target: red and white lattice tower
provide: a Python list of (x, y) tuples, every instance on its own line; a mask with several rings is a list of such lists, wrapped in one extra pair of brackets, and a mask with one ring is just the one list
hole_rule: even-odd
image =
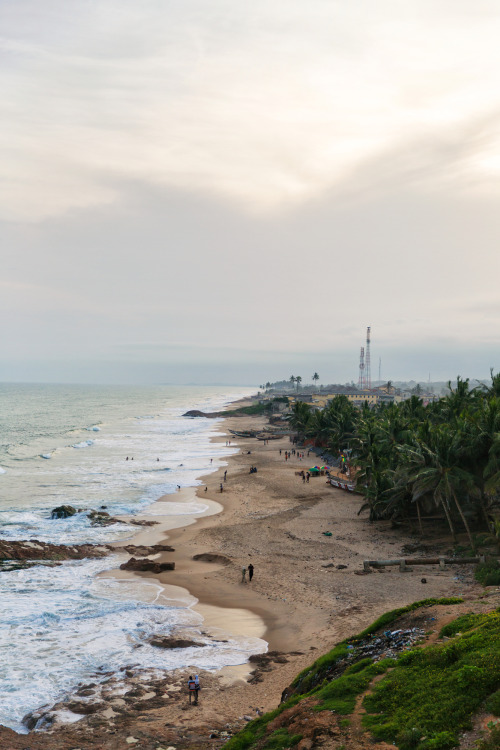
[(369, 326), (367, 329), (366, 347), (365, 368), (364, 366), (365, 374), (365, 388), (371, 389), (371, 381), (370, 358), (370, 339), (371, 329)]
[(359, 372), (359, 380), (358, 385), (360, 390), (363, 390), (365, 386), (365, 377), (364, 372), (365, 368), (364, 357), (364, 347), (361, 347), (360, 355)]

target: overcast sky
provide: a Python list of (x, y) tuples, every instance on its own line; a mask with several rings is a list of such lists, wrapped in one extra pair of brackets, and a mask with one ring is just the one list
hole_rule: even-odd
[(372, 377), (391, 379), (448, 379), (457, 376), (488, 377), (490, 366), (500, 370), (499, 332), (500, 184), (500, 7), (497, 0), (251, 0), (0, 0), (0, 313), (2, 317), (0, 380), (99, 382), (220, 382), (252, 384), (300, 374), (306, 383), (317, 370), (323, 382), (357, 381), (359, 356), (368, 325), (372, 325)]

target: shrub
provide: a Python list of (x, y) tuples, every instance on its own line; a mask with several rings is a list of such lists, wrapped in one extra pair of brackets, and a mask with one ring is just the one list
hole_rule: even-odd
[(477, 566), (474, 574), (477, 581), (484, 586), (489, 586), (500, 585), (500, 564), (497, 559), (492, 559), (482, 563)]
[(487, 711), (500, 718), (500, 690), (498, 690), (490, 696), (486, 703), (485, 707)]

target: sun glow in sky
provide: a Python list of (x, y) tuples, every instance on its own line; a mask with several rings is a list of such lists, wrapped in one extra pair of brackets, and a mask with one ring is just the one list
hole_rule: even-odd
[(4, 0), (0, 7), (0, 240), (1, 244), (0, 311), (7, 322), (0, 379), (261, 381), (320, 369), (328, 382), (356, 379), (358, 354), (367, 324), (373, 327), (373, 355), (382, 357), (385, 378), (423, 377), (487, 376), (490, 366), (498, 368), (498, 272), (500, 173), (500, 9), (497, 2), (357, 0), (348, 3), (331, 0), (252, 2), (184, 0), (73, 0)]

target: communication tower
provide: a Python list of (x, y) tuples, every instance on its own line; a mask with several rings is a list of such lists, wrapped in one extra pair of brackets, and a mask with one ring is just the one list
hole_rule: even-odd
[(365, 384), (365, 388), (371, 389), (371, 381), (370, 358), (370, 338), (371, 328), (369, 327), (367, 328), (366, 347), (366, 353), (364, 369), (365, 373), (364, 378)]
[(363, 390), (365, 387), (365, 379), (364, 370), (365, 372), (364, 351), (365, 353), (364, 347), (361, 347), (360, 353), (359, 374), (359, 381), (358, 385), (360, 390)]

